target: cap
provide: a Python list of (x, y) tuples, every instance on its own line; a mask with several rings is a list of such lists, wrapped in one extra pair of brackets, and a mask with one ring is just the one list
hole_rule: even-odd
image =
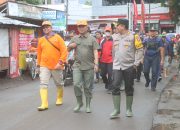
[(52, 26), (52, 23), (49, 21), (44, 21), (42, 24), (42, 26), (47, 25)]
[(111, 27), (107, 26), (105, 27), (105, 31), (110, 31), (111, 32), (112, 31)]
[(118, 26), (120, 24), (125, 25), (125, 26), (128, 30), (129, 24), (129, 20), (125, 19), (118, 19), (117, 24)]
[(77, 22), (77, 26), (83, 25), (86, 26), (88, 25), (87, 20), (78, 20)]
[(137, 29), (136, 27), (135, 31), (139, 31), (138, 27)]
[(157, 30), (154, 26), (150, 28), (150, 31), (157, 31)]

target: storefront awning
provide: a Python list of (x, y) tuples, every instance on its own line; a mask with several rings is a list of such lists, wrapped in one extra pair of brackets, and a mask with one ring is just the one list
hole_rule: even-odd
[(0, 25), (13, 25), (20, 26), (33, 27), (39, 27), (39, 26), (32, 24), (31, 24), (17, 20), (5, 17), (2, 15), (0, 15)]

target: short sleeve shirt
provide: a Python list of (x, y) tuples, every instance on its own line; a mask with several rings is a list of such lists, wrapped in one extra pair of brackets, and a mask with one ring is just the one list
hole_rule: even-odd
[[(155, 38), (147, 37), (149, 38), (145, 38), (143, 42), (143, 43), (146, 48), (146, 50), (145, 55), (149, 56), (153, 56), (157, 54), (159, 54), (159, 52), (158, 48), (163, 47), (164, 47), (164, 45), (161, 38), (159, 37), (153, 37)], [(153, 47), (156, 46), (158, 47)], [(148, 47), (149, 46), (151, 47)]]
[(94, 37), (89, 35), (90, 34), (87, 34), (83, 36), (80, 35), (76, 36), (71, 40), (70, 44), (72, 43), (76, 43), (77, 45), (77, 46), (75, 50), (75, 62), (73, 66), (75, 68), (79, 68), (81, 70), (86, 70), (93, 69), (94, 67), (94, 50), (97, 50), (99, 47), (99, 45)]

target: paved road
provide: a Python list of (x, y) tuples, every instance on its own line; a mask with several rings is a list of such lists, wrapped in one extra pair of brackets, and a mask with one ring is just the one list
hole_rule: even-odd
[[(73, 113), (73, 108), (76, 102), (75, 99), (72, 86), (65, 87), (64, 100), (64, 104), (61, 106), (55, 106), (56, 91), (55, 90), (54, 84), (51, 80), (49, 91), (49, 108), (47, 111), (39, 112), (36, 110), (40, 103), (39, 90), (38, 86), (39, 82), (38, 80), (32, 81), (29, 79), (25, 79), (26, 81), (13, 82), (16, 87), (12, 87), (8, 89), (1, 89), (0, 94), (0, 130), (150, 130), (152, 123), (153, 115), (156, 110), (157, 104), (161, 90), (168, 83), (169, 79), (164, 80), (158, 84), (158, 88), (156, 92), (152, 92), (149, 88), (144, 88), (144, 81), (135, 84), (135, 97), (133, 107), (134, 117), (128, 119), (125, 115), (125, 95), (122, 91), (121, 113), (120, 118), (115, 120), (110, 120), (109, 116), (113, 109), (112, 98), (111, 94), (107, 94), (102, 83), (95, 84), (94, 95), (92, 102), (92, 113), (89, 114), (85, 113), (84, 106), (80, 113)], [(7, 86), (12, 81), (8, 80)], [(5, 83), (0, 86), (1, 88)]]

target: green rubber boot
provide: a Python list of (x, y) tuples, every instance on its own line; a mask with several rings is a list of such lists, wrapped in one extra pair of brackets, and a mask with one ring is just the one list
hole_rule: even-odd
[(81, 107), (83, 106), (82, 97), (83, 96), (76, 96), (77, 102), (77, 104), (75, 108), (74, 107), (74, 112), (79, 112)]
[(113, 98), (114, 110), (111, 114), (110, 117), (111, 119), (118, 118), (120, 113), (120, 95), (113, 95)]
[(126, 96), (126, 116), (128, 117), (132, 117), (133, 115), (132, 110), (133, 96)]
[(86, 113), (91, 113), (90, 105), (91, 99), (92, 98), (87, 97), (86, 100)]

